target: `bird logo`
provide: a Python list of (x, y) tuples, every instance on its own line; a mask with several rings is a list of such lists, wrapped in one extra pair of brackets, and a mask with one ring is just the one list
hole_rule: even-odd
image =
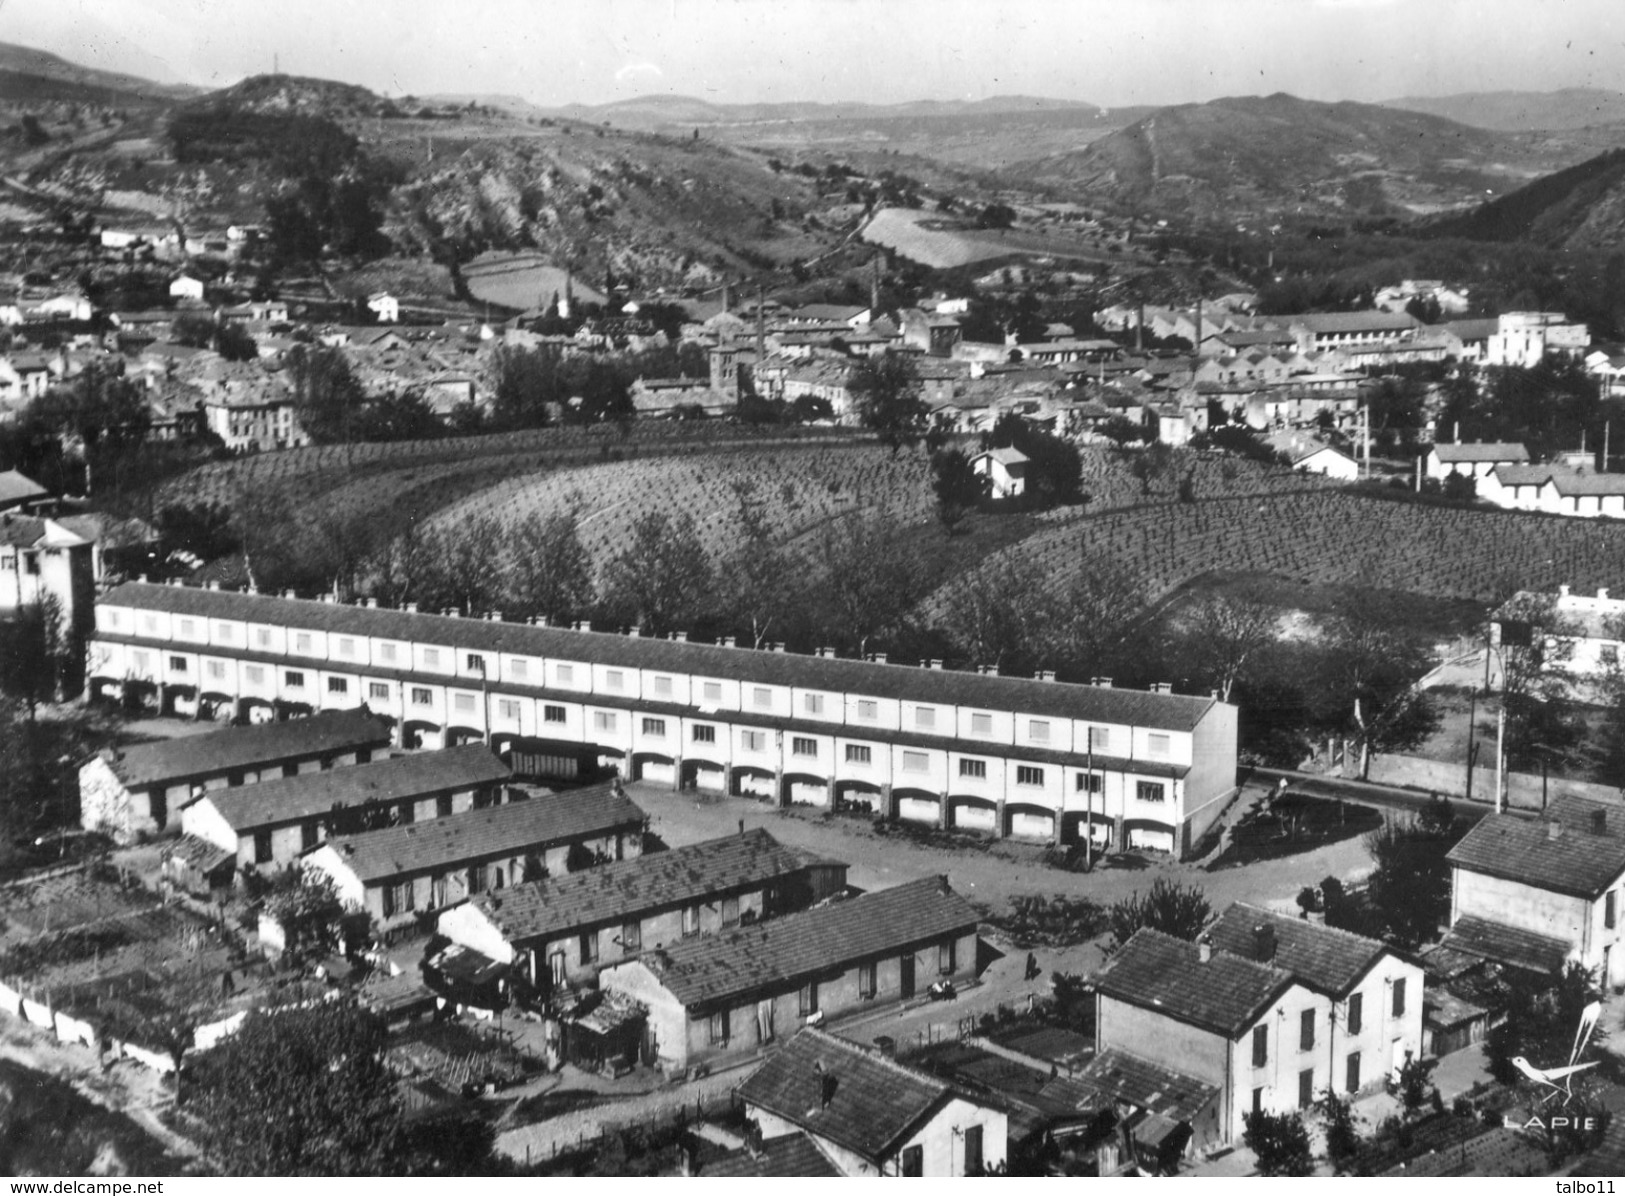
[(1511, 1061), (1514, 1067), (1528, 1079), (1550, 1090), (1541, 1101), (1543, 1105), (1562, 1095), (1566, 1102), (1573, 1097), (1572, 1084), (1574, 1075), (1597, 1066), (1597, 1061), (1582, 1063), (1575, 1062), (1589, 1043), (1601, 1013), (1601, 1003), (1593, 1000), (1582, 1011), (1567, 1066), (1543, 1069), (1535, 1066), (1522, 1056), (1516, 1056)]

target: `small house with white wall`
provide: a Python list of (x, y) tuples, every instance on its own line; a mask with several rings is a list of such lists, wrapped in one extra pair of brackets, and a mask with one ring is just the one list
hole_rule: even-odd
[(1008, 1115), (997, 1100), (959, 1089), (948, 1080), (902, 1065), (877, 1048), (864, 1046), (810, 1027), (799, 1032), (750, 1075), (737, 1089), (747, 1119), (756, 1125), (765, 1144), (803, 1133), (844, 1176), (958, 1177), (977, 1176), (1001, 1170), (1007, 1161)]
[(379, 291), (369, 295), (366, 301), (368, 309), (374, 313), (378, 323), (399, 323), (400, 313), (399, 299), (387, 292)]
[(199, 279), (186, 275), (182, 275), (171, 282), (168, 292), (171, 298), (179, 300), (187, 300), (200, 302), (204, 299), (205, 284)]
[(1488, 815), (1447, 854), (1452, 870), (1451, 929), (1443, 945), (1513, 966), (1553, 972), (1569, 961), (1597, 971), (1599, 983), (1609, 988), (1625, 983), (1621, 891), (1625, 886), (1625, 810), (1616, 803), (1565, 795), (1555, 798), (1539, 819), (1508, 812)]
[(1359, 477), (1359, 467), (1354, 458), (1325, 442), (1300, 431), (1284, 431), (1265, 438), (1267, 444), (1275, 451), (1285, 456), (1293, 469), (1341, 480), (1353, 481)]
[(1530, 458), (1527, 448), (1520, 443), (1438, 443), (1430, 449), (1425, 462), (1426, 476), (1441, 481), (1452, 474), (1460, 474), (1478, 481), (1484, 478), (1500, 465), (1529, 465)]
[(1018, 449), (1009, 446), (981, 451), (971, 459), (972, 469), (977, 475), (988, 479), (989, 491), (992, 497), (1000, 499), (1018, 497), (1024, 494), (1029, 458)]

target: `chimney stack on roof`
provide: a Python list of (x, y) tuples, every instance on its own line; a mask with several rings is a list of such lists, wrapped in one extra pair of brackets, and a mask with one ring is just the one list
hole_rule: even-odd
[(1604, 587), (1599, 587), (1597, 593), (1597, 597), (1599, 601), (1604, 601), (1608, 600), (1609, 594), (1609, 590)]
[(286, 599), (295, 599), (297, 596), (296, 592), (292, 589), (284, 589), (282, 592), (282, 597)]
[(880, 652), (870, 653), (867, 657), (868, 661), (872, 663), (884, 664), (888, 663), (888, 657), (886, 653)]
[(1053, 670), (1038, 670), (1034, 675), (1035, 679), (1042, 682), (1055, 682), (1057, 673)]
[(442, 612), (445, 618), (460, 618), (460, 611), (455, 607), (446, 607)]
[(737, 641), (735, 636), (731, 635), (725, 635), (718, 640), (719, 645), (728, 648), (732, 648), (736, 647)]
[(365, 608), (370, 609), (377, 609), (378, 605), (378, 600), (374, 597), (367, 597), (362, 600)]
[(686, 630), (672, 631), (669, 637), (672, 642), (686, 643), (688, 639), (688, 633)]
[(773, 652), (782, 654), (786, 652), (786, 645), (784, 642), (774, 641), (769, 646), (769, 650)]
[(1204, 963), (1210, 962), (1212, 957), (1212, 945), (1210, 940), (1205, 936), (1197, 940), (1199, 962)]
[(401, 609), (408, 613), (417, 613), (419, 608), (415, 601), (409, 601), (402, 604)]
[(1254, 927), (1254, 942), (1255, 958), (1258, 962), (1267, 964), (1273, 962), (1276, 952), (1276, 937), (1273, 927), (1268, 924), (1260, 924)]
[(1547, 822), (1547, 836), (1548, 840), (1555, 841), (1561, 838), (1562, 832), (1562, 826), (1560, 822), (1554, 819)]
[(591, 622), (588, 620), (577, 620), (572, 625), (572, 629), (579, 632), (586, 632), (591, 630)]
[(499, 623), (503, 621), (502, 611), (493, 609), (486, 613), (486, 620), (490, 622), (495, 622)]
[(933, 670), (941, 671), (943, 667), (943, 660), (940, 658), (931, 658), (928, 663), (928, 667)]
[(1154, 682), (1149, 688), (1149, 692), (1166, 695), (1171, 694), (1172, 690), (1171, 683), (1165, 682)]
[(1113, 687), (1113, 681), (1111, 677), (1095, 677), (1091, 679), (1091, 685), (1096, 687), (1109, 689)]
[(627, 634), (629, 638), (641, 638), (643, 634), (643, 630), (641, 624), (633, 624), (628, 627)]

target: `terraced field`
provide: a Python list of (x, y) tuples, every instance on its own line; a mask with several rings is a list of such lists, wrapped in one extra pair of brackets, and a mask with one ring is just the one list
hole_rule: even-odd
[[(1270, 575), (1313, 584), (1353, 585), (1489, 603), (1512, 589), (1552, 589), (1565, 582), (1580, 591), (1625, 585), (1625, 524), (1507, 512), (1418, 505), (1342, 490), (1321, 491), (1248, 496), (1103, 513), (1069, 519), (996, 554), (981, 567), (997, 568), (1012, 554), (1039, 561), (1054, 586), (1066, 586), (1089, 561), (1096, 568), (1102, 561), (1139, 579), (1152, 599), (1210, 571)], [(929, 601), (928, 609), (941, 604), (948, 586)]]
[(654, 421), (633, 425), (625, 437), (614, 426), (559, 427), (503, 434), (436, 440), (310, 447), (256, 455), (206, 465), (164, 483), (156, 497), (155, 508), (177, 501), (215, 503), (229, 508), (244, 489), (279, 492), (296, 506), (319, 502), (330, 512), (389, 510), (408, 517), (425, 517), (484, 488), (521, 475), (575, 468), (623, 459), (702, 453), (754, 451), (768, 446), (870, 442), (861, 434), (824, 429), (772, 428), (759, 430), (744, 426)]
[(666, 456), (519, 476), (489, 487), (443, 510), (432, 522), (445, 527), (476, 517), (493, 517), (505, 524), (535, 513), (550, 514), (576, 508), (585, 545), (601, 561), (625, 545), (638, 518), (656, 510), (693, 516), (707, 551), (715, 559), (726, 557), (736, 544), (741, 530), (739, 484), (753, 485), (775, 539), (790, 543), (836, 517), (858, 511), (884, 512), (899, 523), (912, 524), (932, 519), (933, 504), (929, 465), (921, 453), (893, 455), (876, 444), (852, 443), (843, 445), (765, 446), (749, 453), (719, 451), (703, 455)]

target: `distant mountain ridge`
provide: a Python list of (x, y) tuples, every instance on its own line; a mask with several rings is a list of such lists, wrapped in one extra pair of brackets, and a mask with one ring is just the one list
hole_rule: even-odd
[[(1225, 221), (1242, 214), (1387, 216), (1461, 206), (1486, 190), (1504, 190), (1505, 178), (1492, 165), (1517, 157), (1520, 147), (1509, 135), (1471, 127), (1426, 114), (1353, 102), (1325, 103), (1280, 94), (1236, 97), (1161, 109), (1074, 152), (1012, 165), (1007, 173), (1042, 184), (1061, 186), (1128, 207)], [(1516, 175), (1520, 184), (1532, 171)]]
[(1625, 149), (1614, 150), (1545, 177), (1460, 216), (1435, 222), (1428, 229), (1433, 235), (1502, 242), (1520, 241), (1556, 248), (1593, 250), (1618, 248), (1625, 243)]
[(573, 104), (543, 111), (550, 116), (585, 122), (635, 123), (639, 126), (721, 125), (844, 120), (881, 120), (897, 118), (991, 115), (1079, 109), (1098, 112), (1101, 106), (1087, 102), (1023, 96), (997, 96), (979, 100), (925, 100), (888, 104), (828, 102), (720, 103), (678, 94), (653, 94), (595, 105)]
[(45, 99), (98, 99), (97, 92), (107, 92), (152, 101), (174, 101), (197, 94), (199, 89), (191, 86), (159, 83), (141, 77), (80, 66), (49, 52), (9, 42), (0, 42), (0, 84), (9, 98), (24, 98), (32, 86)]
[(1625, 123), (1625, 91), (1590, 88), (1570, 88), (1549, 92), (1503, 91), (1466, 93), (1439, 97), (1408, 97), (1381, 102), (1383, 106), (1435, 115), (1475, 127), (1505, 131), (1567, 130), (1602, 125)]

